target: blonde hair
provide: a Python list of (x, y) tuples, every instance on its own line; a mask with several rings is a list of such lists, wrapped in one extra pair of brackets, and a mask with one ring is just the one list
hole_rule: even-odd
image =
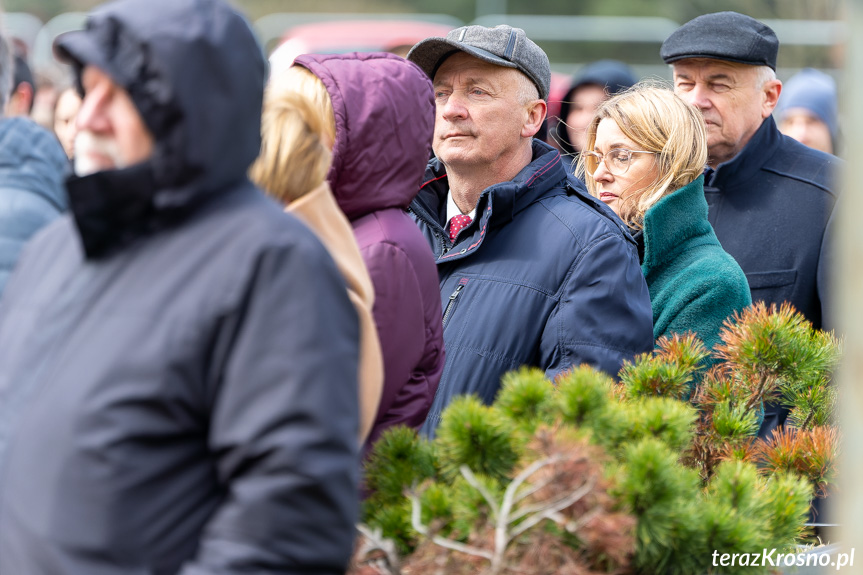
[[(604, 102), (598, 109), (587, 130), (587, 150), (594, 149), (598, 124), (607, 117), (614, 121), (626, 137), (633, 141), (639, 150), (657, 152), (654, 156), (658, 170), (657, 178), (641, 193), (632, 195), (620, 207), (620, 218), (631, 227), (638, 229), (642, 228), (645, 212), (664, 196), (692, 182), (702, 173), (707, 161), (707, 143), (706, 129), (702, 115), (698, 109), (686, 103), (665, 86), (654, 83), (642, 82)], [(586, 183), (591, 194), (598, 197), (598, 187), (596, 181), (587, 176)], [(580, 176), (585, 174), (584, 157), (580, 157), (577, 169)]]
[(262, 118), (262, 144), (259, 156), (250, 169), (250, 178), (271, 196), (286, 205), (318, 187), (324, 182), (331, 163), (331, 149), (335, 134), (335, 123), (330, 97), (321, 80), (307, 69), (299, 66), (293, 66), (271, 79), (265, 94)]

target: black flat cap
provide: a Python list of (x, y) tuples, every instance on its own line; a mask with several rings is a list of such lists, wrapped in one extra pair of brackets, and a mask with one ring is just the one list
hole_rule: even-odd
[(750, 17), (736, 12), (726, 11), (699, 16), (683, 25), (671, 34), (662, 44), (660, 55), (666, 63), (692, 58), (704, 58), (722, 60), (752, 65), (764, 65), (776, 70), (776, 61), (779, 45), (778, 37), (770, 27)]

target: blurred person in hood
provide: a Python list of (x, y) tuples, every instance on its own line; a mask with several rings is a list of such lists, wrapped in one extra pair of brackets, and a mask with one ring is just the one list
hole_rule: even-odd
[(221, 0), (122, 0), (97, 7), (84, 29), (57, 37), (54, 54), (74, 67), (83, 96), (76, 139), (76, 174), (67, 181), (71, 216), (59, 219), (28, 246), (0, 306), (0, 573), (39, 575), (60, 574), (344, 573), (351, 552), (358, 493), (357, 317), (332, 259), (312, 232), (256, 188), (245, 175), (259, 151), (265, 60), (248, 22)]
[(637, 78), (629, 66), (617, 60), (600, 60), (587, 65), (576, 74), (563, 100), (558, 122), (555, 129), (554, 140), (560, 146), (562, 155), (570, 157), (570, 165), (574, 168), (579, 153), (584, 150), (587, 142), (587, 129), (600, 105), (609, 98), (631, 87), (637, 82)]
[[(371, 309), (383, 359), (383, 389), (367, 442), (370, 447), (385, 429), (397, 423), (417, 428), (424, 422), (436, 392), (444, 364), (441, 312), (434, 256), (406, 210), (420, 185), (430, 152), (434, 121), (433, 93), (430, 80), (416, 65), (390, 53), (300, 55), (289, 70), (272, 78), (269, 90), (275, 98), (267, 101), (273, 107), (298, 92), (313, 102), (322, 126), (322, 141), (331, 153), (326, 169), (326, 191), (320, 190), (288, 204), (288, 210), (302, 212), (305, 221), (318, 220), (311, 226), (323, 235), (340, 224), (342, 217), (334, 213), (326, 195), (330, 193), (352, 230), (373, 289), (364, 306)], [(281, 196), (295, 170), (285, 158), (267, 160), (263, 157), (255, 166), (256, 174), (270, 173), (265, 188)], [(283, 153), (297, 144), (297, 140), (265, 130), (265, 151), (279, 149)], [(284, 170), (284, 176), (272, 177), (272, 170)], [(348, 238), (344, 238), (339, 249), (347, 248)]]

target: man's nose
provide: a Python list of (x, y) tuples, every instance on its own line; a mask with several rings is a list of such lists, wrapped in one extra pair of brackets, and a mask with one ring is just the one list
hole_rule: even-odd
[(468, 113), (465, 100), (459, 93), (451, 93), (442, 106), (442, 117), (447, 120), (456, 119), (462, 119), (467, 117)]
[(80, 109), (75, 120), (75, 126), (77, 131), (89, 131), (95, 133), (104, 133), (110, 130), (110, 122), (109, 122), (103, 106), (99, 98), (89, 95), (84, 98)]
[(713, 106), (709, 96), (709, 91), (706, 87), (696, 84), (692, 90), (681, 95), (686, 102), (702, 110)]

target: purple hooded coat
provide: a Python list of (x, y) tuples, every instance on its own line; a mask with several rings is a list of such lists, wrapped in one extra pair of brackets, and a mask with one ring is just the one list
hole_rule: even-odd
[(428, 244), (406, 210), (418, 191), (430, 153), (435, 117), (433, 90), (430, 80), (416, 65), (392, 54), (378, 53), (353, 53), (325, 55), (302, 55), (294, 63), (305, 67), (322, 80), (332, 100), (336, 127), (332, 163), (327, 177), (337, 202), (350, 221), (375, 289), (374, 316), (383, 351), (385, 381), (379, 411), (368, 441), (370, 446), (385, 428), (395, 424), (404, 424), (417, 428), (424, 422), (439, 383), (444, 364), (441, 303), (436, 265)]

